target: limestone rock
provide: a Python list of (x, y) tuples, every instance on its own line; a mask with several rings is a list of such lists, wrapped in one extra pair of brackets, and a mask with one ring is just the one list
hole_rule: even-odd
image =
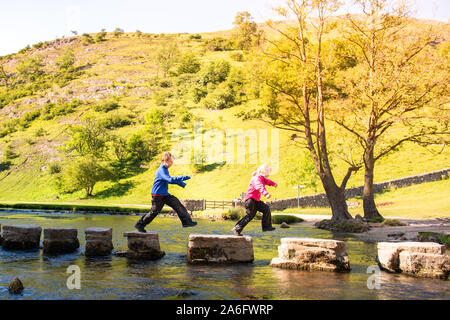
[(8, 250), (16, 250), (37, 249), (39, 248), (42, 229), (40, 226), (28, 225), (13, 225), (9, 226), (3, 226), (3, 239), (2, 243), (3, 249)]
[(345, 272), (350, 270), (350, 265), (344, 242), (342, 241), (321, 239), (307, 238), (281, 238), (281, 244), (278, 248), (278, 257), (272, 259), (270, 266), (280, 268), (301, 270), (314, 271), (328, 271)]
[(11, 282), (8, 287), (8, 291), (12, 294), (21, 294), (23, 291), (24, 287), (22, 283), (19, 278), (15, 277)]
[(44, 254), (54, 254), (71, 253), (79, 248), (79, 241), (77, 237), (77, 232), (78, 232), (76, 228), (48, 228), (44, 230)]
[(187, 251), (187, 261), (192, 264), (211, 263), (248, 263), (253, 262), (254, 258), (253, 246), (251, 237), (245, 236), (219, 235), (208, 235), (190, 234)]
[(112, 228), (89, 228), (85, 230), (85, 236), (86, 240), (85, 255), (89, 257), (98, 256), (105, 256), (110, 254), (113, 248), (112, 239)]
[(450, 272), (450, 256), (443, 254), (442, 255), (416, 252), (401, 251), (399, 255), (399, 261), (400, 270), (405, 273), (412, 275), (422, 277), (435, 278), (448, 279)]
[(327, 220), (323, 220), (316, 223), (315, 226), (320, 229), (338, 232), (353, 233), (361, 233), (370, 230), (370, 226), (367, 222), (360, 219), (347, 219), (339, 221), (333, 221), (329, 219)]
[(117, 252), (116, 255), (130, 258), (148, 260), (154, 260), (159, 259), (165, 255), (165, 252), (160, 250), (159, 238), (158, 234), (153, 232), (149, 232), (143, 233), (135, 231), (124, 233), (124, 237), (127, 237), (128, 243), (128, 251)]
[(282, 222), (280, 226), (280, 228), (290, 228), (290, 227), (286, 222)]
[(378, 243), (377, 261), (381, 269), (390, 272), (402, 272), (413, 275), (423, 277), (444, 278), (448, 278), (450, 270), (450, 257), (445, 254), (445, 246), (431, 242), (399, 242), (397, 243), (383, 242)]

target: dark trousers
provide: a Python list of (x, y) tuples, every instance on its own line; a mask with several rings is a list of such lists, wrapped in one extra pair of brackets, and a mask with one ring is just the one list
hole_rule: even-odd
[(271, 214), (270, 207), (262, 201), (257, 201), (252, 198), (245, 200), (246, 215), (236, 224), (235, 229), (240, 232), (244, 229), (244, 227), (255, 217), (257, 210), (263, 214), (262, 221), (262, 229), (264, 230), (272, 227)]
[(192, 221), (190, 216), (187, 210), (179, 200), (179, 199), (172, 195), (166, 195), (162, 196), (152, 196), (152, 207), (149, 213), (141, 217), (137, 223), (145, 227), (147, 225), (160, 213), (165, 204), (166, 205), (174, 209), (182, 223), (185, 224)]

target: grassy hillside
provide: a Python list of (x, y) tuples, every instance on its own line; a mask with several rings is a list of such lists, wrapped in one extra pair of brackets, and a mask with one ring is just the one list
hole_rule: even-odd
[[(2, 64), (7, 71), (13, 74), (22, 60), (41, 55), (45, 64), (44, 69), (51, 79), (58, 68), (56, 63), (68, 48), (74, 50), (75, 64), (80, 74), (63, 86), (53, 83), (47, 87), (35, 88), (32, 93), (10, 99), (0, 109), (0, 124), (5, 130), (11, 126), (16, 128), (0, 138), (0, 156), (4, 159), (9, 154), (9, 159), (3, 162), (0, 169), (0, 201), (26, 201), (112, 203), (148, 204), (155, 169), (159, 163), (159, 155), (135, 170), (130, 175), (115, 182), (101, 182), (95, 186), (93, 198), (85, 199), (85, 192), (62, 193), (55, 181), (55, 174), (51, 172), (52, 164), (61, 163), (66, 157), (59, 149), (68, 139), (67, 130), (70, 125), (82, 123), (85, 116), (90, 115), (99, 121), (114, 117), (128, 120), (129, 124), (109, 130), (118, 136), (127, 137), (145, 128), (145, 114), (153, 107), (171, 111), (174, 116), (165, 124), (169, 138), (173, 130), (182, 126), (193, 132), (193, 121), (201, 121), (203, 129), (218, 129), (224, 136), (227, 129), (272, 129), (258, 120), (244, 121), (237, 116), (238, 112), (257, 106), (259, 102), (247, 89), (240, 102), (229, 108), (213, 110), (204, 107), (204, 99), (197, 102), (193, 98), (193, 88), (198, 86), (197, 74), (176, 74), (177, 65), (173, 65), (166, 77), (157, 62), (156, 53), (169, 45), (175, 44), (181, 56), (191, 53), (198, 57), (202, 70), (209, 62), (228, 61), (233, 69), (242, 71), (244, 77), (248, 77), (250, 71), (243, 53), (238, 50), (214, 50), (218, 36), (226, 39), (232, 32), (220, 32), (197, 35), (183, 34), (165, 35), (125, 33), (116, 38), (111, 34), (107, 34), (105, 42), (83, 43), (83, 36), (61, 39), (38, 45), (19, 53), (3, 57)], [(184, 190), (176, 186), (170, 186), (170, 192), (181, 198), (228, 200), (246, 190), (252, 172), (257, 167), (256, 163), (207, 166), (198, 172), (190, 165), (175, 164), (171, 171), (171, 175), (184, 174), (193, 176)], [(450, 152), (440, 146), (426, 149), (409, 143), (403, 146), (399, 151), (378, 163), (375, 172), (375, 182), (442, 169), (449, 166)], [(299, 157), (304, 151), (297, 146), (293, 145), (287, 132), (279, 131), (279, 171), (270, 178), (278, 182), (279, 187), (272, 192), (274, 198), (296, 197), (297, 191), (287, 184), (285, 172), (291, 160)], [(337, 181), (341, 180), (347, 170), (345, 164), (335, 160), (335, 172)], [(329, 142), (338, 143), (340, 138), (337, 128), (330, 123), (328, 127)], [(349, 180), (348, 187), (362, 185), (364, 172), (360, 171)], [(98, 106), (113, 99), (120, 107), (107, 112)], [(33, 119), (30, 113), (39, 109), (41, 115)], [(187, 121), (181, 120), (186, 111), (192, 116)], [(312, 194), (317, 190), (305, 189), (301, 194)], [(0, 93), (6, 96), (8, 91), (3, 87)], [(209, 94), (215, 88), (204, 87)], [(66, 106), (77, 99), (74, 107)], [(43, 116), (45, 107), (50, 118)], [(316, 192), (323, 192), (320, 186)]]

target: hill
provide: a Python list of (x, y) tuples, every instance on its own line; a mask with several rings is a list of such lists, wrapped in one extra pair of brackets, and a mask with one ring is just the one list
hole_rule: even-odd
[[(84, 191), (63, 192), (56, 178), (67, 157), (61, 148), (69, 139), (70, 126), (82, 124), (86, 116), (91, 116), (99, 122), (111, 124), (104, 131), (126, 139), (148, 128), (146, 114), (156, 109), (167, 115), (164, 125), (167, 146), (174, 147), (175, 142), (170, 142), (170, 137), (176, 128), (184, 128), (193, 134), (196, 121), (200, 121), (203, 130), (216, 129), (224, 137), (229, 129), (274, 130), (264, 123), (256, 120), (243, 120), (237, 116), (239, 112), (257, 106), (260, 101), (252, 88), (244, 85), (251, 76), (251, 60), (243, 51), (230, 48), (228, 41), (232, 34), (231, 30), (216, 33), (186, 34), (105, 33), (103, 40), (97, 41), (98, 34), (82, 35), (36, 44), (17, 53), (2, 57), (1, 63), (12, 80), (19, 79), (19, 70), (25, 61), (41, 58), (43, 74), (39, 76), (41, 80), (28, 83), (18, 80), (15, 87), (0, 86), (0, 156), (3, 160), (0, 169), (0, 200), (25, 201), (75, 201), (95, 203), (125, 203), (148, 204), (155, 169), (158, 165), (161, 150), (148, 161), (144, 161), (117, 180), (101, 182), (95, 185), (94, 197), (86, 199)], [(170, 192), (181, 198), (221, 200), (228, 200), (245, 192), (252, 172), (258, 163), (250, 163), (252, 155), (246, 154), (246, 164), (205, 165), (201, 166), (177, 164), (171, 169), (171, 175), (186, 174), (193, 176), (186, 188), (171, 187)], [(438, 145), (427, 149), (412, 144), (408, 144), (376, 165), (375, 182), (442, 169), (448, 166), (450, 152)], [(287, 183), (286, 170), (294, 159), (302, 158), (303, 150), (291, 143), (289, 132), (279, 131), (279, 170), (272, 177), (280, 186), (272, 192), (275, 199), (297, 196), (297, 190)], [(231, 98), (219, 81), (205, 83), (212, 62), (215, 72), (225, 60), (230, 68), (225, 81), (234, 92)], [(70, 72), (61, 73), (61, 59), (70, 49), (75, 61)], [(364, 172), (360, 171), (349, 180), (348, 187), (362, 185)], [(345, 165), (336, 158), (335, 173), (338, 181), (346, 172)], [(195, 57), (186, 67), (194, 67), (194, 72), (179, 72), (184, 57)], [(332, 143), (338, 143), (337, 129), (330, 122), (328, 130)], [(323, 191), (320, 186), (315, 190), (311, 188), (302, 190), (302, 195)], [(178, 54), (177, 62), (169, 62), (171, 51)], [(426, 27), (429, 22), (417, 20), (417, 28)], [(438, 24), (448, 36), (449, 24)]]

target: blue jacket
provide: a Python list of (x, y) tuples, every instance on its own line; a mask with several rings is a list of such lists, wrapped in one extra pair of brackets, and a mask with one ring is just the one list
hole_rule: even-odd
[(187, 184), (182, 181), (190, 179), (190, 177), (185, 175), (177, 177), (171, 177), (169, 174), (168, 168), (162, 164), (157, 170), (153, 185), (151, 195), (169, 195), (168, 190), (168, 184), (176, 184), (184, 188)]

